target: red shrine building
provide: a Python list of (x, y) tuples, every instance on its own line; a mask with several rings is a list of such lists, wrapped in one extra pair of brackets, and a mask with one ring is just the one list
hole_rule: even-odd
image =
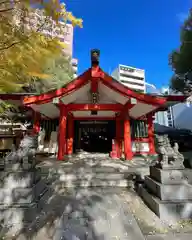
[(51, 123), (58, 132), (58, 147), (57, 160), (65, 160), (65, 155), (71, 155), (81, 149), (85, 151), (94, 152), (103, 152), (108, 153), (113, 158), (123, 158), (127, 160), (131, 160), (135, 154), (146, 154), (155, 155), (154, 136), (154, 129), (153, 118), (156, 111), (164, 111), (170, 106), (186, 100), (184, 96), (160, 96), (147, 94), (136, 92), (128, 88), (104, 72), (99, 65), (99, 50), (91, 50), (91, 67), (75, 79), (63, 87), (40, 95), (28, 95), (22, 96), (11, 94), (1, 94), (0, 98), (28, 108), (34, 113), (34, 132), (38, 133), (42, 125), (50, 132), (49, 128), (47, 128), (45, 122)]

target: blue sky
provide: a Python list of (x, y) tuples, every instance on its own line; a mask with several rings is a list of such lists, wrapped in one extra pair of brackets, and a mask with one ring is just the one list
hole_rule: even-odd
[(74, 32), (74, 57), (78, 58), (79, 62), (79, 73), (81, 73), (90, 66), (90, 49), (98, 47), (101, 51), (100, 64), (104, 71), (108, 72), (116, 67), (119, 63), (136, 67), (141, 68), (146, 70), (146, 81), (155, 84), (158, 88), (167, 85), (172, 74), (172, 72), (168, 64), (168, 55), (173, 49), (179, 46), (179, 33), (181, 24), (189, 9), (192, 4), (192, 0), (117, 0), (99, 0), (95, 1), (87, 0), (66, 0), (67, 9), (77, 16), (83, 18), (83, 29), (76, 28)]

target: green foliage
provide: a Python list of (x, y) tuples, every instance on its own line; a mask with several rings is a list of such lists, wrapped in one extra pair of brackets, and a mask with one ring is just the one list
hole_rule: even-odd
[(26, 85), (24, 89), (30, 92), (41, 93), (49, 91), (53, 89), (57, 89), (60, 88), (73, 79), (73, 71), (71, 63), (71, 59), (65, 56), (61, 55), (54, 59), (49, 59), (46, 64), (42, 72), (49, 77), (45, 78), (47, 79), (42, 79), (39, 77), (34, 77), (33, 76), (32, 81), (27, 87)]
[(169, 59), (171, 65), (174, 72), (174, 75), (171, 80), (171, 86), (174, 90), (182, 92), (186, 94), (189, 94), (192, 90), (192, 38), (192, 10), (190, 10), (188, 18), (186, 20), (183, 25), (181, 29), (180, 40), (180, 47), (172, 52)]

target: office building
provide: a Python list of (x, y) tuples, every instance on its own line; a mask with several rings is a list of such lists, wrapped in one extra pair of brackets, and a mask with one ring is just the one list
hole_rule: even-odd
[(160, 112), (156, 112), (155, 115), (154, 123), (157, 123), (161, 125), (168, 126), (169, 126), (168, 122), (167, 111), (158, 111)]
[(146, 92), (145, 79), (145, 70), (132, 67), (120, 64), (119, 64), (117, 68), (112, 72), (111, 76), (126, 86), (133, 90), (141, 92)]
[[(144, 94), (147, 90), (147, 85), (154, 86), (151, 84), (146, 83), (145, 78), (145, 70), (140, 69), (120, 64), (119, 65), (114, 71), (113, 71), (111, 75), (117, 80), (126, 86), (135, 91), (144, 92)], [(160, 111), (155, 113), (155, 118), (154, 122), (165, 126), (174, 127), (173, 107), (170, 107), (165, 111)], [(159, 94), (162, 95), (167, 95), (172, 94), (171, 90), (167, 87), (162, 88), (160, 91), (156, 91), (155, 87), (153, 87), (155, 90), (155, 95)], [(175, 109), (177, 105), (175, 105), (174, 107)]]
[(175, 127), (181, 129), (187, 129), (192, 131), (192, 105), (188, 106), (187, 105), (186, 103), (179, 103), (172, 107), (172, 111), (174, 124)]
[[(155, 118), (154, 122), (159, 124), (162, 125), (170, 127), (174, 127), (173, 109), (173, 108), (171, 105), (166, 111), (160, 111), (155, 113)], [(163, 95), (171, 95), (172, 93), (172, 92), (169, 87), (164, 87), (160, 90), (160, 94)]]
[[(167, 126), (171, 127), (175, 127), (174, 124), (173, 108), (173, 106), (170, 106), (165, 113), (165, 117), (167, 117)], [(174, 95), (172, 94), (176, 95), (175, 94), (169, 87), (165, 87), (161, 89), (161, 93), (164, 95)]]
[(72, 66), (74, 73), (74, 78), (76, 78), (78, 74), (78, 59), (73, 58), (72, 61)]

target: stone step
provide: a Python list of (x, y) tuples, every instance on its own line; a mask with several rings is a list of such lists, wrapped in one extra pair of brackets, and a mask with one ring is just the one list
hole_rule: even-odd
[[(0, 204), (29, 204), (36, 201), (39, 197), (39, 196), (47, 187), (47, 186), (44, 180), (40, 180), (39, 182), (31, 187), (20, 187), (19, 185), (15, 185), (18, 183), (12, 183), (15, 184), (14, 188), (9, 188), (9, 185), (2, 188), (0, 188)], [(14, 185), (10, 186), (11, 187)]]
[(165, 184), (167, 185), (158, 182), (148, 176), (145, 177), (145, 182), (146, 188), (150, 190), (154, 195), (158, 197), (162, 200), (171, 200), (169, 201), (176, 200), (192, 200), (192, 185), (188, 184), (189, 183), (173, 184)]
[(129, 172), (128, 169), (128, 168), (123, 169), (108, 167), (104, 167), (100, 166), (96, 167), (83, 167), (75, 166), (75, 164), (73, 168), (73, 166), (67, 167), (61, 167), (61, 166), (53, 168), (49, 167), (42, 167), (41, 170), (41, 174), (46, 174), (50, 172), (53, 173), (75, 173), (73, 174), (80, 173), (85, 173), (83, 172), (90, 173), (120, 173)]
[(67, 174), (71, 173), (76, 174), (81, 174), (88, 173), (86, 174), (92, 173), (97, 174), (101, 173), (110, 174), (115, 174), (122, 173), (120, 174), (127, 173), (140, 173), (149, 175), (149, 167), (127, 167), (124, 169), (120, 169), (108, 167), (89, 167), (82, 168), (84, 167), (78, 168), (78, 167), (74, 165), (74, 168), (73, 166), (69, 167), (60, 167), (56, 168), (48, 167), (42, 167), (40, 171), (41, 175), (46, 174), (60, 174), (64, 173)]
[(112, 173), (108, 174), (104, 173), (89, 173), (85, 172), (87, 173), (76, 173), (78, 174), (71, 173), (73, 174), (66, 173), (59, 175), (58, 176), (60, 181), (73, 180), (88, 180), (88, 181), (92, 179), (109, 180), (119, 180), (130, 179), (131, 176), (133, 176), (129, 173)]
[(192, 183), (192, 170), (190, 169), (183, 169), (177, 170), (171, 169), (173, 170), (167, 170), (158, 168), (151, 166), (150, 169), (150, 176), (154, 179), (164, 184), (179, 184), (189, 182), (187, 183)]
[(0, 173), (0, 188), (2, 188), (5, 184), (5, 183), (10, 181), (16, 183), (21, 187), (29, 187), (34, 184), (38, 182), (39, 181), (41, 176), (40, 171), (36, 171), (26, 172), (22, 171), (10, 172), (8, 172), (5, 171)]
[(82, 180), (70, 180), (60, 181), (58, 180), (53, 183), (52, 182), (52, 186), (54, 186), (55, 191), (61, 191), (62, 189), (69, 188), (75, 188), (80, 187), (84, 188), (95, 187), (130, 187), (134, 184), (133, 183), (132, 181), (124, 180), (102, 180), (98, 179), (84, 180), (80, 179)]
[[(83, 194), (88, 197), (87, 194), (91, 192), (96, 194), (103, 195), (103, 196), (107, 194), (108, 195), (114, 196), (114, 194), (121, 195), (125, 190), (125, 192), (127, 191), (127, 187), (117, 187), (111, 186), (113, 187), (107, 186), (105, 187), (101, 186), (97, 187), (98, 186), (94, 187), (90, 187), (84, 188), (86, 187), (70, 188), (63, 188), (63, 192), (62, 192), (66, 197), (66, 193), (68, 197), (70, 197), (80, 193)], [(62, 183), (58, 182), (60, 183), (55, 182), (52, 185), (53, 190), (55, 190), (55, 185), (60, 184)]]
[(72, 186), (74, 187), (76, 186), (81, 187), (106, 186), (118, 186), (122, 187), (125, 186), (125, 187), (129, 186), (133, 182), (135, 178), (133, 174), (131, 173), (113, 173), (109, 174), (103, 173), (87, 173), (83, 174), (64, 174), (58, 175), (60, 174), (48, 175), (50, 176), (45, 175), (44, 178), (47, 182), (49, 184), (52, 182), (56, 181), (63, 182), (63, 186), (68, 187)]
[(104, 179), (117, 179), (128, 178), (133, 175), (133, 172), (122, 172), (116, 171), (106, 172), (101, 170), (103, 169), (96, 169), (98, 170), (92, 169), (84, 169), (75, 171), (74, 169), (68, 169), (70, 170), (63, 169), (65, 170), (59, 169), (58, 171), (54, 171), (50, 169), (51, 170), (44, 171), (43, 169), (41, 172), (41, 176), (54, 176), (61, 177), (65, 178), (66, 175), (68, 178), (83, 178), (81, 177), (88, 178), (88, 179), (94, 176), (94, 177)]
[[(54, 181), (59, 180), (70, 181), (74, 181), (78, 182), (82, 181), (86, 182), (91, 180), (93, 182), (98, 182), (98, 180), (101, 182), (112, 181), (117, 181), (121, 180), (121, 181), (125, 180), (129, 182), (126, 186), (130, 186), (130, 182), (134, 181), (139, 182), (144, 181), (144, 177), (149, 174), (149, 168), (141, 168), (143, 169), (138, 169), (135, 171), (134, 169), (130, 169), (130, 172), (126, 172), (122, 173), (118, 172), (114, 173), (108, 173), (97, 171), (99, 172), (88, 171), (85, 168), (84, 172), (78, 172), (74, 173), (74, 171), (67, 172), (61, 171), (53, 172), (53, 171), (41, 173), (41, 177), (47, 181), (47, 185)], [(105, 183), (100, 184), (100, 183), (95, 186), (101, 186), (101, 185)], [(110, 186), (109, 182), (106, 186)], [(89, 186), (93, 186), (90, 183)], [(115, 185), (113, 184), (113, 182), (111, 186)], [(76, 182), (75, 185), (77, 185)], [(85, 186), (85, 184), (82, 185)]]
[(163, 201), (156, 197), (151, 193), (148, 192), (146, 188), (145, 188), (141, 185), (139, 189), (139, 192), (144, 201), (148, 206), (161, 220), (170, 221), (177, 221), (183, 219), (184, 220), (192, 219), (192, 201), (190, 200), (176, 201)]

